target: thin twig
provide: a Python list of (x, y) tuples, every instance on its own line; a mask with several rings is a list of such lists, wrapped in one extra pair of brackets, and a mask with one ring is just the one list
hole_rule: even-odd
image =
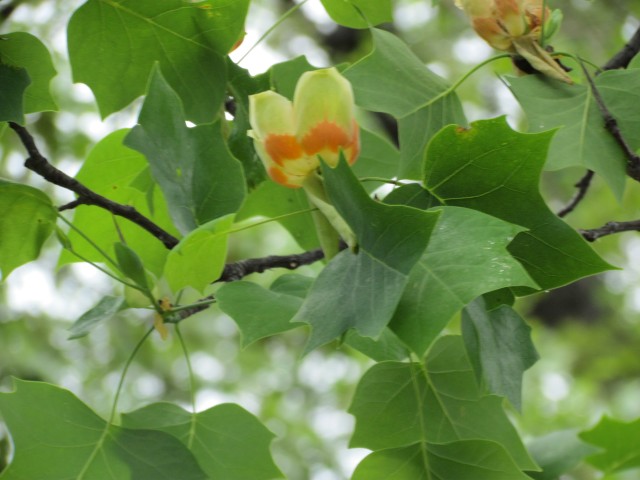
[(67, 189), (79, 195), (79, 200), (63, 206), (62, 209), (68, 209), (82, 204), (98, 206), (116, 215), (126, 218), (146, 230), (163, 243), (170, 250), (178, 244), (178, 239), (144, 216), (133, 207), (120, 204), (98, 194), (68, 175), (53, 166), (40, 152), (35, 143), (34, 139), (26, 128), (10, 121), (9, 126), (17, 133), (29, 156), (25, 162), (25, 167), (33, 171), (52, 183)]
[(589, 84), (594, 97), (605, 123), (605, 127), (616, 141), (623, 151), (627, 159), (627, 174), (635, 180), (640, 182), (640, 158), (629, 145), (623, 135), (616, 120), (607, 107), (590, 74), (582, 62), (580, 62), (581, 67)]
[(592, 242), (602, 237), (613, 234), (629, 231), (640, 231), (640, 220), (633, 221), (620, 222), (612, 221), (607, 223), (603, 226), (598, 228), (585, 230), (580, 230), (581, 235), (588, 241)]
[(563, 217), (572, 212), (583, 199), (585, 196), (589, 187), (594, 176), (594, 171), (588, 170), (587, 172), (574, 186), (578, 189), (576, 193), (569, 203), (568, 205), (567, 205), (556, 214), (560, 217)]

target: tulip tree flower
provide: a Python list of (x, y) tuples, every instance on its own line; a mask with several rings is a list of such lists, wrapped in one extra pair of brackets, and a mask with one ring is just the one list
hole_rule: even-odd
[(544, 74), (567, 83), (573, 83), (571, 79), (562, 68), (540, 44), (544, 22), (546, 31), (545, 38), (558, 23), (560, 12), (552, 14), (549, 9), (544, 7), (544, 0), (455, 0), (456, 5), (467, 13), (471, 19), (474, 30), (488, 43), (496, 49), (518, 54), (527, 60), (534, 69)]
[(318, 174), (320, 160), (335, 168), (342, 155), (350, 165), (355, 162), (360, 151), (359, 128), (354, 117), (354, 100), (351, 85), (334, 67), (307, 72), (301, 76), (296, 86), (293, 102), (272, 90), (249, 96), (251, 131), (247, 132), (254, 140), (254, 146), (271, 179), (284, 186), (291, 188), (304, 188), (311, 203), (319, 209), (322, 215), (315, 215), (317, 230), (328, 259), (338, 251), (338, 237), (329, 240), (328, 233), (337, 231), (350, 246), (355, 246), (354, 234), (332, 205), (325, 194), (322, 179)]

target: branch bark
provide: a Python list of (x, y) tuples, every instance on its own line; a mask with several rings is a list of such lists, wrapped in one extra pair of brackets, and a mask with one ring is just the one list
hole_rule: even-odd
[(29, 156), (25, 162), (25, 167), (41, 176), (51, 183), (72, 191), (78, 195), (79, 199), (60, 208), (64, 210), (69, 209), (81, 204), (98, 206), (116, 215), (127, 219), (135, 223), (150, 233), (164, 244), (166, 248), (171, 249), (178, 244), (178, 239), (144, 216), (133, 207), (120, 204), (98, 194), (52, 165), (40, 152), (32, 136), (25, 127), (10, 121), (9, 125), (19, 137)]
[(612, 221), (607, 223), (603, 226), (598, 228), (585, 230), (580, 230), (580, 232), (587, 241), (592, 242), (602, 237), (613, 234), (629, 231), (640, 231), (640, 220), (633, 221), (620, 222)]

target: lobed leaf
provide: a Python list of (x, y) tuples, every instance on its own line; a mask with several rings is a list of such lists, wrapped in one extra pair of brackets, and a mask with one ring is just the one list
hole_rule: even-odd
[[(238, 5), (241, 9), (247, 1), (217, 3), (215, 11), (202, 9), (210, 2), (188, 3), (181, 0), (89, 0), (74, 12), (67, 29), (67, 40), (74, 82), (86, 83), (93, 92), (103, 117), (120, 110), (145, 92), (148, 78), (156, 63), (184, 104), (186, 118), (196, 123), (210, 122), (217, 116), (225, 96), (226, 70), (224, 55), (228, 50), (221, 52), (232, 36), (235, 43), (242, 30), (230, 34), (224, 26), (238, 25), (238, 20), (234, 18)], [(220, 42), (211, 43), (217, 29), (220, 33)]]
[(23, 98), (31, 82), (26, 69), (14, 67), (0, 63), (0, 77), (2, 80), (2, 89), (0, 89), (0, 122), (13, 122), (21, 124), (24, 122), (24, 115), (25, 111)]
[[(362, 377), (349, 410), (356, 418), (355, 430), (350, 443), (350, 447), (360, 447), (384, 451), (391, 449), (416, 446), (426, 454), (434, 448), (434, 444), (440, 445), (467, 440), (485, 440), (499, 445), (520, 470), (537, 470), (536, 466), (529, 456), (513, 426), (509, 422), (499, 397), (483, 394), (476, 383), (474, 372), (466, 355), (461, 337), (442, 337), (433, 345), (423, 365), (416, 363), (385, 362), (376, 364)], [(422, 472), (432, 473), (423, 458), (419, 459)]]
[(67, 339), (77, 339), (85, 336), (100, 324), (110, 319), (120, 311), (124, 306), (126, 300), (122, 297), (105, 296), (93, 307), (79, 317), (69, 328), (70, 335)]
[(167, 403), (155, 403), (121, 416), (125, 428), (146, 429), (156, 432), (164, 432), (176, 438), (191, 451), (208, 478), (212, 479), (239, 480), (269, 480), (283, 477), (271, 458), (269, 447), (274, 435), (261, 424), (257, 418), (236, 404), (222, 404), (195, 414), (190, 413), (176, 405)]
[(475, 122), (468, 129), (454, 126), (446, 127), (432, 139), (426, 152), (424, 168), (424, 182), (427, 189), (447, 205), (459, 206), (477, 210), (528, 229), (518, 234), (508, 248), (512, 256), (518, 260), (541, 289), (553, 288), (613, 268), (598, 256), (580, 235), (549, 210), (538, 190), (539, 178), (553, 132), (530, 134), (517, 133), (508, 126), (504, 117)]
[(602, 448), (602, 452), (595, 453), (586, 458), (588, 462), (606, 473), (610, 473), (632, 469), (640, 468), (640, 451), (638, 447), (638, 438), (640, 438), (640, 418), (630, 422), (625, 422), (604, 416), (594, 428), (579, 434), (579, 438), (590, 444)]
[(52, 480), (80, 479), (107, 480), (138, 478), (199, 480), (208, 478), (201, 469), (193, 454), (179, 441), (169, 434), (160, 431), (124, 428), (108, 424), (70, 392), (49, 384), (14, 379), (15, 391), (7, 393), (0, 393), (0, 410), (15, 446), (15, 453), (9, 466), (2, 474), (3, 479), (9, 480), (46, 478)]
[(327, 12), (335, 22), (350, 28), (366, 28), (383, 23), (392, 21), (392, 4), (391, 0), (320, 0)]

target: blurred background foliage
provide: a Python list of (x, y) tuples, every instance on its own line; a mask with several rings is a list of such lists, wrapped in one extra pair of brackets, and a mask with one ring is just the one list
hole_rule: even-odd
[[(640, 236), (636, 232), (603, 238), (594, 245), (603, 258), (622, 268), (551, 292), (521, 299), (517, 306), (530, 322), (541, 359), (525, 376), (523, 413), (512, 416), (526, 440), (562, 429), (586, 429), (606, 413), (626, 421), (640, 416)], [(199, 410), (224, 401), (237, 402), (260, 417), (277, 436), (273, 449), (276, 461), (290, 479), (347, 479), (365, 450), (346, 450), (354, 419), (346, 413), (356, 382), (370, 364), (362, 355), (336, 344), (301, 357), (307, 331), (300, 329), (258, 342), (241, 351), (236, 324), (214, 307), (187, 320), (182, 329), (188, 344), (198, 384), (197, 401)], [(145, 310), (138, 315), (120, 316), (81, 340), (67, 341), (69, 324), (115, 287), (85, 264), (55, 268), (59, 249), (53, 238), (41, 259), (16, 271), (0, 287), (0, 388), (10, 389), (12, 376), (55, 383), (70, 389), (102, 415), (108, 411), (123, 363), (151, 321)], [(51, 86), (61, 111), (30, 116), (28, 123), (46, 157), (66, 172), (74, 175), (90, 149), (101, 137), (118, 128), (134, 126), (140, 102), (102, 121), (88, 87), (72, 84), (66, 52), (66, 22), (81, 0), (0, 0), (0, 34), (25, 30), (37, 36), (50, 48), (58, 73)], [(383, 26), (403, 38), (428, 67), (453, 82), (476, 64), (495, 53), (473, 33), (464, 15), (448, 0), (394, 0), (394, 23)], [(358, 60), (371, 49), (369, 32), (337, 27), (324, 12), (318, 0), (309, 0), (240, 63), (254, 73), (265, 71), (271, 64), (305, 54), (316, 67)], [(556, 0), (549, 4), (564, 11), (563, 26), (552, 42), (556, 50), (574, 53), (602, 66), (640, 26), (640, 3), (636, 0)], [(188, 405), (186, 364), (174, 335), (164, 342), (155, 337), (141, 350), (127, 380), (119, 410), (126, 411), (163, 399)], [(503, 60), (479, 70), (457, 90), (470, 121), (506, 114), (512, 126), (526, 130), (526, 119), (498, 76), (513, 72), (509, 61)], [(585, 201), (566, 220), (576, 228), (595, 228), (610, 220), (640, 219), (640, 185), (629, 182), (624, 202), (620, 205), (597, 178)], [(300, 251), (291, 238), (278, 226), (271, 223), (237, 234), (231, 241), (229, 260)], [(0, 132), (0, 177), (44, 188), (60, 205), (72, 199), (69, 193), (52, 188), (22, 167), (24, 152), (11, 131)], [(237, 61), (278, 18), (298, 3), (292, 0), (252, 0), (243, 46), (232, 55)], [(559, 210), (574, 194), (573, 184), (585, 173), (576, 169), (544, 174), (542, 190), (553, 210)], [(584, 480), (598, 478), (589, 468), (579, 467), (565, 479)], [(394, 140), (394, 126), (387, 118), (368, 119)], [(10, 446), (0, 427), (0, 462), (6, 461)], [(268, 286), (279, 272), (269, 272), (248, 279)], [(301, 268), (299, 273), (313, 273), (318, 266)], [(608, 480), (638, 477), (619, 475)]]

